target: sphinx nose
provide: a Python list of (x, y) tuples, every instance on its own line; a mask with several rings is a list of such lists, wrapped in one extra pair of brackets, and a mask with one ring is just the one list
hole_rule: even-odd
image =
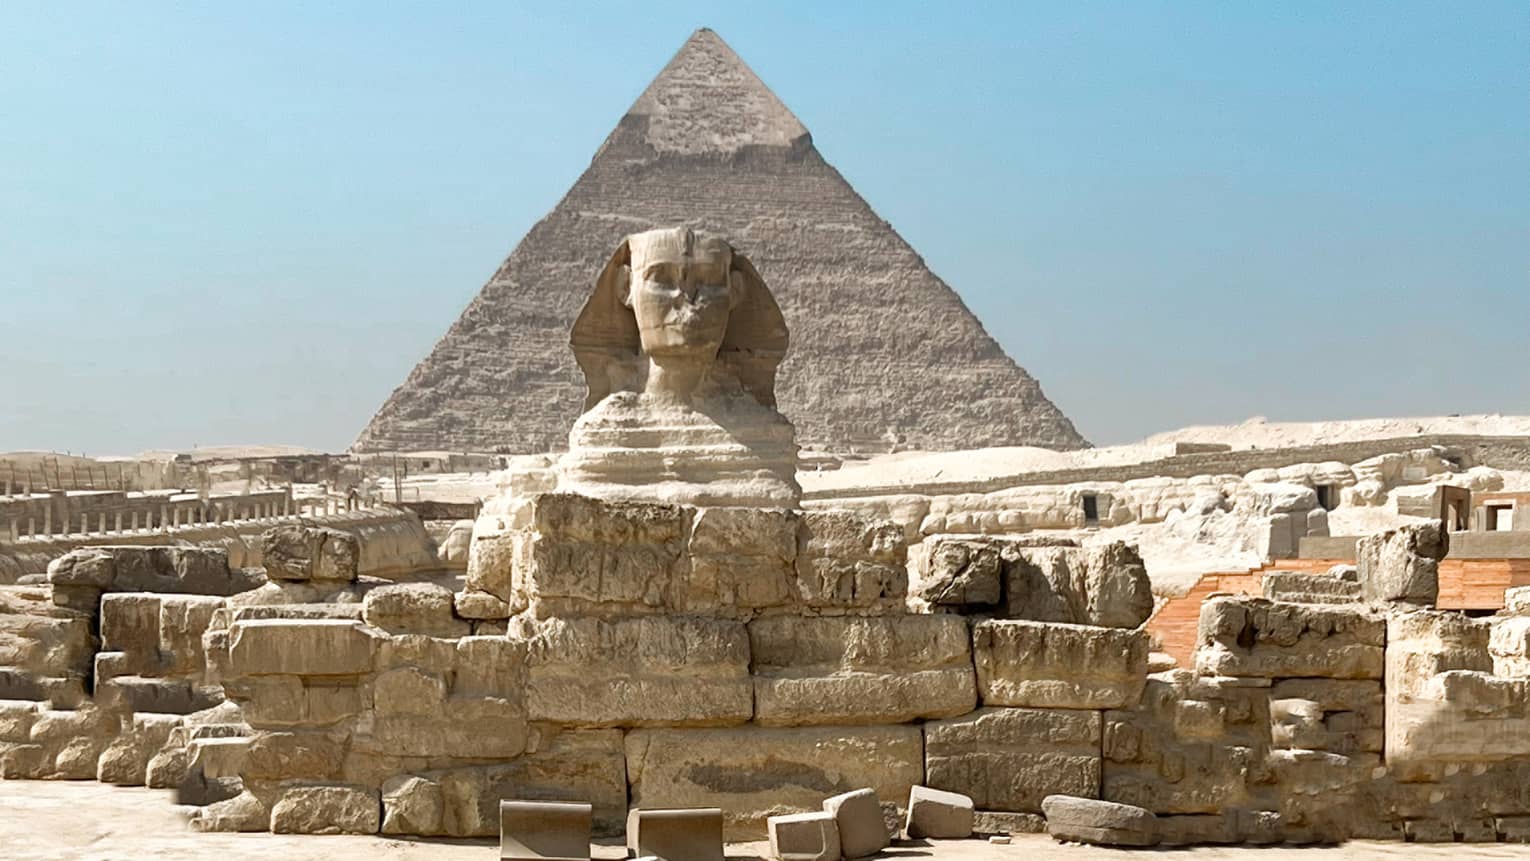
[(687, 274), (681, 277), (679, 284), (680, 291), (688, 303), (694, 303), (699, 289), (699, 286), (694, 279)]

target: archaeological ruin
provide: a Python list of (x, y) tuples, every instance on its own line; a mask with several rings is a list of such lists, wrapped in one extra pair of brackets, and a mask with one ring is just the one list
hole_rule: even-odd
[(806, 131), (711, 31), (700, 30), (642, 95), (567, 197), (526, 239), (345, 456), (272, 455), (140, 465), (0, 466), (0, 779), (89, 781), (168, 790), (198, 831), (497, 839), (502, 859), (589, 859), (591, 839), (622, 837), (631, 857), (720, 861), (726, 842), (762, 841), (779, 861), (874, 857), (898, 842), (1051, 834), (1056, 840), (1127, 847), (1392, 841), (1530, 842), (1530, 514), (1530, 421), (1508, 418), (1338, 428), (1300, 443), (1260, 444), (1266, 424), (1092, 451), (979, 322), (817, 154)]

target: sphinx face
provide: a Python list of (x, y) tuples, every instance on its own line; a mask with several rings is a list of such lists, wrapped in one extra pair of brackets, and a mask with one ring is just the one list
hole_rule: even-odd
[(661, 357), (691, 357), (707, 360), (715, 357), (726, 332), (730, 312), (738, 297), (731, 274), (733, 252), (727, 243), (715, 238), (699, 238), (686, 227), (651, 231), (629, 237), (630, 267), (627, 303), (633, 309), (644, 354)]

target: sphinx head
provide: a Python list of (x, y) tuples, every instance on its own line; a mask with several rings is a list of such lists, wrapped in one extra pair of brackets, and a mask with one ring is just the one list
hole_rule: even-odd
[(787, 332), (781, 312), (751, 263), (723, 240), (680, 227), (654, 230), (628, 236), (619, 246), (597, 280), (596, 288), (576, 321), (570, 340), (588, 386), (587, 410), (613, 391), (643, 389), (647, 394), (689, 400), (700, 381), (710, 373), (731, 376), (762, 405), (774, 407), (774, 375), (787, 347)]

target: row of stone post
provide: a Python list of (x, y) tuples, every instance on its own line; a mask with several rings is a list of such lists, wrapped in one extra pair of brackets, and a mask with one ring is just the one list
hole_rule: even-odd
[[(290, 492), (278, 500), (269, 499), (240, 504), (236, 501), (216, 501), (192, 505), (165, 503), (159, 505), (158, 510), (98, 512), (93, 525), (89, 511), (79, 513), (78, 531), (72, 532), (70, 518), (65, 518), (59, 525), (63, 530), (55, 533), (54, 512), (51, 503), (42, 512), (41, 532), (35, 516), (9, 518), (7, 529), (10, 542), (37, 538), (148, 532), (258, 520), (282, 519), (306, 513), (311, 516), (338, 513), (341, 504), (333, 498), (307, 505), (295, 501)], [(372, 507), (369, 502), (353, 498), (344, 504), (347, 511)]]

